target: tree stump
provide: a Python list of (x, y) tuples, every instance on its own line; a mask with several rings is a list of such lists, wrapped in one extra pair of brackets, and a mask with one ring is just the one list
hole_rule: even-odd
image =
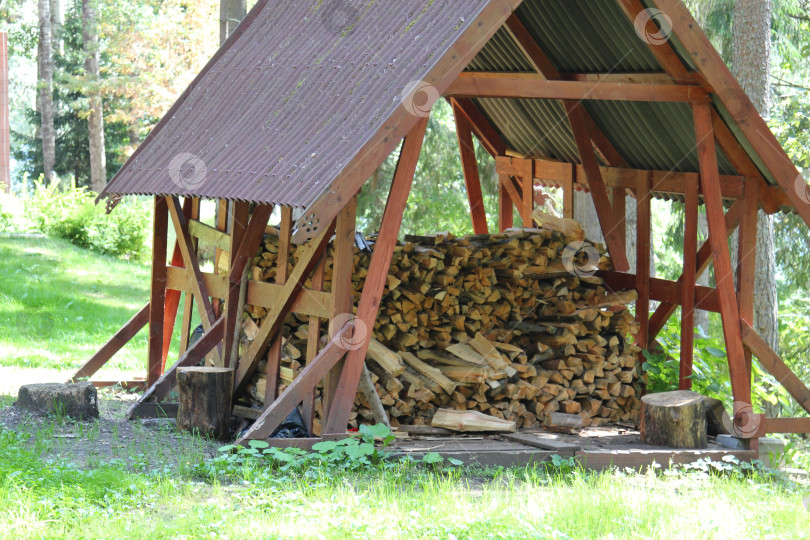
[(179, 398), (179, 405), (177, 423), (179, 429), (195, 432), (202, 436), (225, 439), (230, 437), (230, 422), (232, 414), (232, 397), (234, 381), (234, 370), (225, 368), (201, 367), (186, 367), (177, 369), (177, 383)]
[(647, 395), (641, 398), (641, 418), (640, 429), (642, 441), (650, 445), (663, 446), (674, 448), (706, 448), (708, 444), (706, 414), (703, 395), (689, 391), (674, 391)]

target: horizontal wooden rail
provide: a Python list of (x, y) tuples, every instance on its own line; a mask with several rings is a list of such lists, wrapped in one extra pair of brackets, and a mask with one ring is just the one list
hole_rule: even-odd
[(188, 224), (189, 234), (194, 237), (226, 252), (230, 251), (230, 236), (226, 233), (197, 220), (189, 219)]
[[(677, 305), (681, 304), (680, 284), (675, 281), (656, 278), (650, 278), (650, 300)], [(616, 272), (612, 271), (601, 271), (597, 274), (604, 278), (606, 287), (612, 290), (634, 290), (636, 287), (634, 274)], [(696, 286), (696, 308), (712, 312), (720, 312), (720, 307), (716, 289), (708, 287)]]
[[(292, 312), (310, 316), (329, 318), (329, 293), (303, 289), (293, 305)], [(246, 304), (268, 308), (275, 306), (283, 286), (275, 284), (249, 280)], [(169, 266), (167, 270), (167, 289), (190, 292), (190, 284), (188, 276), (184, 269)], [(225, 298), (228, 290), (228, 282), (227, 277), (209, 273), (202, 273), (209, 293), (215, 298)]]
[(710, 97), (704, 88), (694, 85), (648, 84), (605, 82), (545, 80), (535, 77), (508, 73), (502, 74), (464, 72), (454, 81), (445, 93), (445, 97), (464, 98), (544, 99), (577, 100), (598, 100), (652, 102), (710, 102)]

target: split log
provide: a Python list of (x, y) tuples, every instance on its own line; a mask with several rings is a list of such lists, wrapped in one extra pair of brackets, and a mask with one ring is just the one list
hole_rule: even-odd
[(699, 449), (707, 447), (707, 426), (704, 396), (690, 391), (675, 391), (647, 395), (641, 398), (641, 419), (640, 428), (642, 441), (651, 445), (675, 448), (690, 448)]
[(431, 427), (443, 428), (455, 431), (464, 432), (514, 432), (516, 429), (516, 423), (508, 421), (474, 411), (460, 411), (445, 409), (439, 409), (435, 414), (431, 423)]
[(187, 367), (177, 369), (177, 385), (179, 397), (179, 405), (177, 423), (179, 429), (195, 432), (202, 436), (220, 439), (227, 439), (230, 435), (230, 425), (234, 379), (234, 370), (226, 368), (200, 367)]

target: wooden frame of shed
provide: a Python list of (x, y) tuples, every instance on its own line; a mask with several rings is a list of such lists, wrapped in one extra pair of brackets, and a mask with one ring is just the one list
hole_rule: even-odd
[[(573, 217), (573, 191), (590, 192), (615, 270), (602, 273), (610, 288), (638, 290), (636, 343), (647, 350), (670, 317), (681, 306), (680, 388), (691, 388), (695, 308), (721, 313), (734, 401), (734, 424), (739, 435), (753, 439), (772, 432), (810, 432), (810, 418), (767, 418), (752, 411), (751, 367), (754, 356), (809, 413), (810, 391), (753, 330), (753, 313), (757, 212), (796, 211), (810, 226), (810, 205), (805, 182), (680, 0), (594, 0), (590, 5), (612, 41), (629, 47), (624, 57), (651, 67), (629, 72), (619, 60), (613, 70), (570, 71), (563, 64), (576, 63), (547, 41), (555, 38), (541, 14), (566, 16), (572, 39), (595, 38), (578, 16), (583, 4), (548, 0), (449, 0), (441, 5), (419, 0), (412, 6), (380, 6), (357, 12), (356, 24), (335, 34), (329, 54), (311, 60), (321, 62), (341, 46), (347, 54), (332, 63), (356, 57), (372, 71), (369, 80), (358, 70), (356, 85), (383, 104), (370, 112), (361, 108), (345, 111), (342, 121), (351, 124), (350, 113), (374, 121), (352, 139), (353, 152), (341, 152), (339, 132), (330, 133), (321, 149), (305, 149), (324, 127), (311, 118), (312, 127), (286, 125), (289, 112), (295, 119), (298, 84), (275, 111), (264, 111), (265, 125), (302, 138), (280, 150), (235, 145), (236, 163), (210, 140), (228, 146), (245, 117), (232, 118), (214, 133), (203, 122), (218, 119), (218, 108), (200, 118), (201, 105), (223, 93), (216, 78), (255, 62), (256, 25), (273, 23), (286, 30), (292, 20), (305, 27), (319, 17), (317, 1), (296, 2), (291, 6), (263, 0), (253, 10), (105, 191), (112, 207), (123, 194), (151, 194), (155, 201), (154, 251), (151, 300), (73, 378), (90, 377), (144, 326), (149, 325), (147, 390), (130, 414), (153, 412), (174, 386), (177, 367), (198, 364), (204, 357), (235, 370), (235, 391), (242, 389), (262, 356), (268, 359), (266, 408), (262, 413), (236, 412), (258, 417), (243, 438), (267, 438), (299, 403), (311, 423), (315, 387), (324, 380), (324, 437), (345, 433), (371, 335), (350, 337), (356, 319), (373, 328), (428, 122), (430, 102), (442, 96), (453, 106), (474, 232), (488, 233), (473, 143), (474, 136), (495, 159), (499, 178), (499, 231), (513, 226), (515, 212), (530, 223), (537, 187), (562, 188), (565, 217)], [(404, 141), (362, 295), (355, 308), (350, 291), (357, 194), (370, 174)], [(685, 202), (684, 274), (676, 281), (650, 278), (651, 197), (675, 197)], [(349, 320), (319, 348), (319, 324), (311, 324), (305, 367), (283, 393), (277, 395), (282, 320), (291, 311), (317, 320)], [(248, 266), (260, 244), (274, 206), (282, 208), (279, 259), (286, 264), (291, 242), (308, 245), (290, 275), (280, 263), (275, 285), (249, 279)], [(375, 59), (390, 61), (391, 74), (369, 65), (361, 32), (395, 16), (406, 26)], [(192, 151), (207, 163), (208, 179), (187, 185), (170, 181), (172, 159)], [(240, 357), (238, 343), (241, 315), (246, 304), (265, 307), (269, 313), (255, 340)], [(637, 273), (629, 273), (625, 240), (625, 194), (637, 198)], [(207, 274), (200, 270), (196, 245), (201, 241), (215, 244), (228, 269)], [(217, 229), (199, 222), (199, 198), (220, 198), (223, 210)], [(166, 368), (172, 330), (180, 305), (184, 293), (180, 360)], [(322, 293), (325, 248), (332, 235), (336, 244), (332, 293)], [(431, 50), (398, 71), (393, 68), (399, 54), (422, 54), (403, 49), (415, 39)], [(656, 128), (617, 128), (625, 117), (649, 119), (650, 114), (668, 113)], [(697, 246), (698, 204), (706, 204), (710, 240)], [(189, 348), (191, 310), (199, 311), (206, 333)], [(739, 229), (739, 264), (733, 269), (727, 239)], [(276, 76), (283, 83), (297, 81), (300, 57), (281, 66), (296, 70)], [(697, 286), (697, 277), (713, 263), (717, 286)], [(171, 261), (166, 260), (169, 220), (178, 236)], [(256, 114), (256, 107), (230, 105), (231, 114)], [(687, 134), (667, 145), (666, 135), (686, 126)], [(330, 83), (299, 99), (316, 100)], [(645, 161), (669, 163), (668, 169), (638, 165)], [(543, 132), (525, 146), (532, 130)], [(401, 97), (392, 107), (387, 104), (392, 95)], [(650, 300), (661, 302), (650, 315)], [(293, 206), (304, 211), (294, 221)], [(311, 445), (310, 439), (286, 444)]]

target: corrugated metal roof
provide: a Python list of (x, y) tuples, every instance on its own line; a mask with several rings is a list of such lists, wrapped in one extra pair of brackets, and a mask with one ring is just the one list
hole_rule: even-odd
[[(486, 6), (495, 3), (490, 0), (404, 0), (377, 2), (310, 0), (306, 1), (261, 0), (232, 36), (104, 191), (106, 195), (145, 194), (190, 195), (277, 203), (299, 207), (308, 207), (331, 183), (397, 109), (402, 108), (403, 94), (412, 82), (425, 79)], [(499, 2), (513, 6), (518, 2)]]

